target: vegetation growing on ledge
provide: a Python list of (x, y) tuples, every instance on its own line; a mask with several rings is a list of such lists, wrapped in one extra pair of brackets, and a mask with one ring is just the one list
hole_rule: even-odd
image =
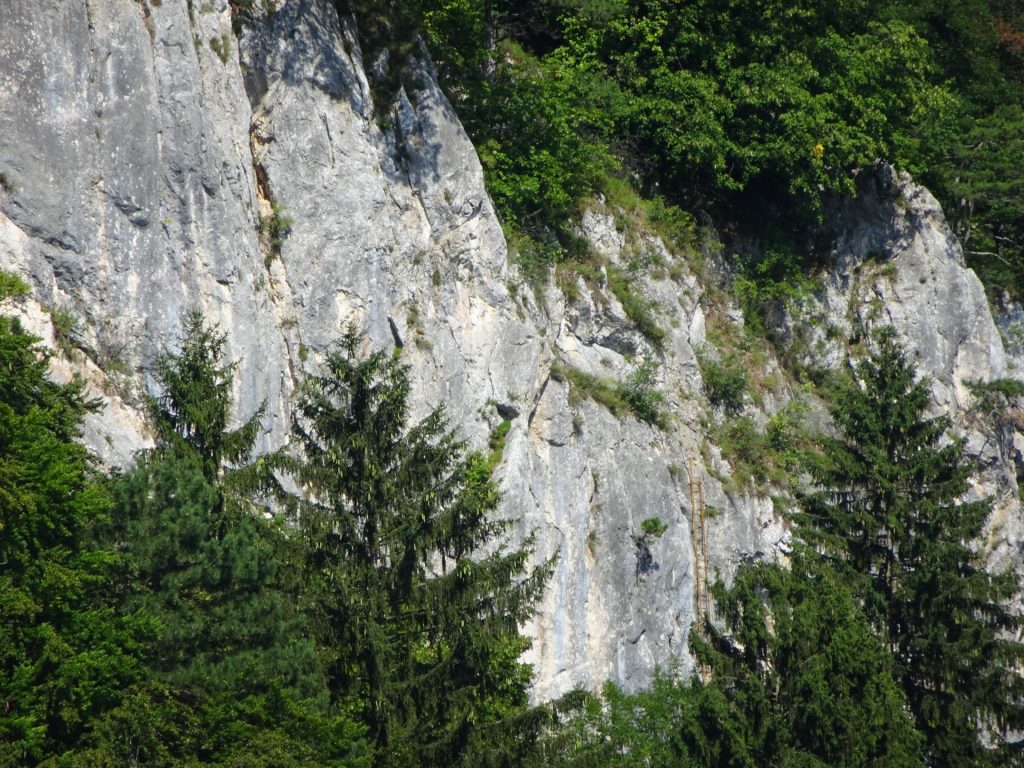
[(291, 227), (294, 221), (285, 211), (284, 206), (274, 200), (269, 214), (259, 216), (259, 234), (266, 253), (265, 266), (269, 267), (272, 258), (279, 257), (285, 240), (291, 232)]
[(558, 381), (567, 381), (570, 386), (570, 403), (577, 402), (582, 398), (590, 398), (601, 404), (617, 417), (629, 412), (638, 419), (665, 429), (669, 426), (668, 415), (661, 410), (663, 395), (655, 387), (656, 366), (653, 361), (646, 361), (640, 365), (623, 381), (593, 375), (567, 365), (556, 363), (551, 366), (551, 377)]
[(0, 301), (9, 298), (18, 298), (27, 295), (30, 290), (29, 285), (20, 277), (16, 274), (5, 270), (0, 269)]
[[(782, 238), (814, 261), (805, 244), (828, 196), (852, 194), (854, 173), (880, 159), (911, 171), (939, 194), (974, 266), (993, 290), (1019, 295), (1024, 287), (1024, 222), (1019, 169), (1024, 145), (1024, 8), (1013, 0), (968, 0), (958, 3), (857, 0), (841, 5), (814, 0), (752, 4), (743, 0), (699, 0), (681, 6), (661, 0), (492, 0), (419, 0), (407, 3), (340, 3), (358, 14), (368, 51), (389, 50), (389, 72), (400, 72), (418, 33), (425, 37), (447, 91), (479, 151), (492, 196), (505, 223), (534, 245), (519, 249), (526, 258), (555, 263), (572, 257), (567, 243), (582, 203), (600, 193), (611, 198), (623, 179), (646, 195), (695, 211), (708, 211), (728, 240), (735, 234), (769, 244)], [(763, 299), (760, 283), (778, 284), (777, 268), (757, 257), (737, 266)]]

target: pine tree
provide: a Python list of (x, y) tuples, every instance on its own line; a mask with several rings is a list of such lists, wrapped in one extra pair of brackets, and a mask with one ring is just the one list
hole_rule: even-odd
[(906, 710), (905, 698), (892, 676), (892, 661), (840, 577), (821, 563), (796, 553), (788, 569), (765, 563), (742, 566), (728, 589), (720, 582), (714, 587), (720, 622), (709, 628), (710, 639), (691, 634), (691, 648), (711, 673), (706, 682), (661, 670), (648, 689), (629, 695), (609, 683), (598, 700), (584, 698), (584, 706), (551, 730), (529, 764), (572, 767), (687, 766), (743, 767), (768, 766), (852, 768), (920, 768), (922, 740)]
[[(926, 736), (928, 758), (936, 765), (1006, 764), (998, 746), (1000, 733), (1024, 725), (1024, 681), (1015, 669), (1024, 658), (1024, 647), (1012, 638), (1022, 622), (1007, 609), (1019, 587), (1011, 573), (990, 574), (973, 543), (978, 541), (991, 510), (989, 500), (964, 501), (973, 464), (965, 459), (963, 440), (949, 440), (949, 419), (925, 417), (930, 398), (926, 384), (918, 380), (890, 328), (877, 335), (878, 353), (856, 366), (855, 375), (839, 388), (833, 410), (839, 437), (827, 440), (813, 473), (820, 490), (806, 499), (800, 521), (802, 535), (847, 578), (894, 658), (896, 677), (904, 690), (918, 729)], [(997, 746), (987, 747), (986, 736), (994, 737)]]
[(80, 382), (58, 385), (47, 379), (48, 356), (12, 317), (0, 317), (0, 766), (28, 766), (69, 749), (90, 732), (93, 720), (120, 703), (122, 688), (140, 678), (142, 650), (150, 625), (138, 614), (119, 615), (117, 608), (126, 584), (127, 566), (124, 557), (112, 548), (96, 544), (96, 533), (110, 515), (110, 495), (87, 450), (79, 443), (81, 419), (93, 406)]
[(267, 515), (267, 500), (276, 489), (267, 459), (251, 460), (263, 409), (235, 430), (229, 430), (233, 366), (222, 363), (225, 337), (193, 312), (186, 322), (180, 352), (161, 355), (156, 366), (156, 379), (163, 392), (149, 402), (158, 442), (115, 486), (122, 545), (135, 561), (144, 589), (135, 602), (158, 620), (161, 630), (155, 643), (151, 683), (132, 692), (130, 707), (123, 708), (104, 724), (106, 738), (92, 753), (120, 756), (119, 743), (137, 744), (143, 760), (161, 761), (160, 755), (212, 765), (274, 765), (303, 766), (366, 765), (361, 755), (361, 729), (344, 713), (329, 714), (321, 669), (306, 620), (296, 604), (291, 538), (283, 523)]
[(362, 359), (357, 352), (362, 339), (351, 330), (326, 358), (324, 373), (309, 380), (297, 407), (294, 428), (297, 457), (290, 463), (302, 495), (292, 500), (305, 547), (310, 607), (323, 646), (335, 650), (328, 681), (336, 701), (352, 703), (361, 712), (377, 749), (380, 765), (456, 765), (466, 754), (475, 735), (490, 723), (510, 718), (525, 707), (529, 671), (516, 660), (528, 643), (518, 634), (518, 624), (529, 615), (549, 572), (545, 566), (526, 573), (527, 547), (505, 552), (496, 542), (507, 524), (492, 517), (499, 498), (486, 458), (466, 451), (438, 408), (417, 424), (407, 426), (409, 381), (407, 369), (381, 351)]

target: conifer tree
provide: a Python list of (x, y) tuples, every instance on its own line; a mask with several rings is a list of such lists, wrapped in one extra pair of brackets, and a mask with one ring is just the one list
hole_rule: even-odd
[(80, 382), (59, 385), (47, 379), (48, 355), (14, 318), (0, 316), (0, 766), (30, 766), (70, 749), (89, 733), (94, 719), (120, 703), (122, 688), (141, 677), (142, 646), (148, 636), (149, 624), (137, 614), (119, 615), (117, 608), (127, 577), (126, 559), (112, 548), (96, 544), (96, 531), (110, 516), (110, 496), (86, 448), (79, 443), (81, 419), (93, 406)]
[(710, 642), (691, 637), (697, 656), (710, 668), (710, 680), (706, 687), (727, 702), (732, 723), (724, 729), (705, 716), (702, 724), (705, 749), (714, 749), (721, 736), (739, 732), (745, 753), (754, 765), (887, 766), (922, 766), (922, 740), (906, 710), (906, 699), (893, 677), (893, 663), (842, 577), (826, 565), (798, 550), (794, 552), (786, 569), (766, 562), (742, 567), (728, 590), (719, 582), (715, 587), (715, 605), (723, 627), (709, 627)]
[(922, 768), (921, 740), (906, 709), (905, 698), (892, 676), (892, 661), (840, 577), (821, 563), (796, 553), (788, 570), (767, 562), (742, 566), (729, 589), (719, 582), (715, 587), (717, 612), (721, 622), (710, 628), (710, 639), (691, 632), (691, 648), (710, 673), (706, 681), (660, 670), (647, 690), (629, 695), (609, 683), (599, 699), (587, 701), (569, 717), (554, 707), (561, 721), (540, 744), (530, 765), (570, 768), (650, 766), (764, 766), (852, 768)]
[(120, 743), (136, 744), (144, 761), (176, 760), (207, 765), (306, 766), (364, 765), (361, 730), (345, 713), (328, 714), (326, 690), (307, 623), (296, 603), (288, 530), (268, 515), (264, 499), (275, 488), (267, 461), (251, 459), (262, 416), (262, 408), (237, 429), (229, 431), (233, 366), (223, 363), (225, 337), (193, 312), (186, 322), (180, 351), (159, 357), (155, 377), (163, 392), (149, 402), (158, 442), (115, 487), (122, 544), (135, 561), (144, 589), (135, 602), (159, 621), (160, 629), (150, 666), (153, 678), (149, 685), (132, 691), (128, 703), (104, 723), (106, 739), (89, 754), (121, 756)]
[(237, 429), (228, 431), (232, 406), (231, 389), (234, 366), (223, 363), (225, 336), (205, 323), (197, 311), (187, 317), (180, 352), (160, 355), (154, 372), (163, 394), (150, 400), (151, 419), (157, 430), (157, 444), (117, 486), (118, 504), (127, 546), (149, 591), (145, 603), (163, 621), (158, 664), (166, 681), (209, 689), (262, 689), (275, 680), (288, 689), (312, 673), (311, 647), (303, 647), (296, 613), (288, 608), (291, 599), (282, 591), (284, 542), (283, 533), (254, 502), (270, 478), (249, 462), (262, 419), (262, 407)]
[(352, 702), (368, 725), (380, 765), (456, 765), (463, 759), (478, 730), (524, 709), (529, 672), (516, 659), (528, 644), (518, 633), (518, 624), (529, 615), (549, 572), (545, 566), (526, 573), (527, 547), (505, 552), (496, 541), (507, 524), (492, 517), (499, 498), (485, 458), (465, 450), (438, 408), (417, 424), (408, 425), (409, 375), (397, 359), (379, 351), (364, 358), (357, 353), (362, 339), (351, 330), (326, 358), (323, 373), (308, 380), (295, 414), (294, 435), (298, 455), (290, 464), (302, 495), (292, 500), (305, 547), (310, 609), (323, 646), (334, 650), (328, 681), (336, 701)]
[(1001, 733), (1024, 725), (1024, 682), (1016, 669), (1024, 657), (1024, 647), (1012, 638), (1022, 622), (1007, 609), (1019, 586), (1011, 573), (989, 574), (981, 552), (975, 548), (991, 510), (989, 500), (964, 501), (973, 464), (965, 458), (963, 441), (948, 438), (949, 419), (925, 417), (930, 398), (926, 383), (914, 380), (914, 372), (890, 328), (877, 336), (878, 354), (862, 361), (836, 395), (833, 413), (839, 435), (827, 441), (813, 472), (820, 491), (805, 499), (800, 531), (850, 582), (870, 619), (894, 657), (896, 678), (905, 692), (918, 729), (926, 736), (928, 760), (937, 765), (1006, 764), (999, 747)]
[[(204, 477), (211, 482), (219, 481), (225, 473), (240, 472), (251, 457), (265, 413), (264, 404), (235, 430), (227, 429), (232, 416), (232, 384), (237, 364), (223, 364), (226, 335), (206, 324), (199, 310), (193, 310), (186, 315), (180, 352), (165, 351), (157, 357), (154, 375), (163, 393), (148, 401), (149, 416), (156, 430), (159, 448), (162, 453), (172, 453), (199, 463)], [(251, 485), (242, 492), (256, 490)]]

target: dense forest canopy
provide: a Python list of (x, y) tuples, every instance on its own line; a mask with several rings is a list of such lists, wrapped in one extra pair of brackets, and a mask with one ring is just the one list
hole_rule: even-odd
[(1021, 295), (1024, 283), (1024, 19), (1024, 7), (1013, 0), (866, 0), (775, 2), (736, 0), (530, 0), (523, 2), (456, 0), (381, 3), (354, 1), (338, 6), (356, 11), (368, 49), (389, 48), (392, 65), (380, 96), (400, 81), (403, 57), (414, 55), (413, 36), (423, 33), (453, 102), (480, 152), (490, 191), (508, 227), (527, 238), (520, 255), (545, 262), (579, 258), (571, 223), (582, 204), (596, 194), (615, 198), (624, 183), (694, 213), (708, 213), (720, 229), (767, 242), (793, 243), (791, 258), (815, 267), (822, 256), (811, 253), (808, 236), (820, 230), (822, 204), (829, 196), (853, 194), (853, 174), (879, 160), (910, 171), (939, 197), (969, 259), (993, 294)]

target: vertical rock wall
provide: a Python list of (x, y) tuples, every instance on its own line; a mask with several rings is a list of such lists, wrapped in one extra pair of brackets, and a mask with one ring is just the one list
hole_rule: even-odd
[[(656, 664), (690, 666), (685, 640), (695, 617), (691, 487), (718, 513), (707, 525), (711, 570), (785, 550), (786, 530), (771, 501), (728, 481), (732, 468), (705, 432), (706, 404), (697, 360), (712, 313), (724, 334), (740, 333), (741, 314), (721, 310), (685, 260), (650, 235), (629, 240), (599, 203), (583, 219), (582, 230), (613, 267), (626, 271), (667, 335), (659, 346), (642, 334), (603, 278), (575, 285), (571, 302), (554, 283), (536, 293), (510, 264), (500, 225), (487, 196), (477, 156), (427, 64), (411, 76), (393, 108), (375, 107), (353, 21), (326, 0), (278, 0), (278, 12), (233, 35), (227, 0), (8, 0), (0, 12), (0, 209), (0, 267), (22, 273), (34, 286), (31, 299), (6, 306), (61, 350), (54, 375), (85, 374), (108, 406), (89, 426), (87, 440), (108, 462), (123, 463), (148, 440), (138, 407), (154, 354), (175, 340), (185, 311), (196, 306), (227, 332), (229, 356), (239, 364), (236, 396), (240, 419), (268, 401), (266, 449), (285, 441), (290, 396), (300, 379), (344, 329), (355, 324), (374, 347), (398, 347), (413, 372), (416, 416), (443, 402), (463, 435), (478, 448), (504, 419), (510, 426), (498, 472), (504, 496), (500, 513), (516, 522), (516, 537), (536, 535), (538, 557), (559, 556), (554, 576), (531, 630), (539, 699), (613, 679), (632, 689), (647, 683)], [(970, 400), (964, 380), (1003, 376), (1008, 366), (984, 299), (928, 193), (894, 176), (885, 191), (837, 214), (836, 269), (812, 314), (848, 331), (855, 317), (895, 323), (936, 380), (936, 409), (959, 409)], [(654, 361), (668, 422), (659, 427), (601, 406), (566, 379), (567, 368), (622, 382), (645, 361)], [(1004, 490), (1015, 485), (1009, 454), (981, 446)], [(1003, 552), (1019, 539), (1019, 505), (1005, 492)], [(790, 396), (784, 380), (754, 411), (761, 420)], [(808, 347), (839, 364), (844, 351), (828, 345), (845, 330)], [(642, 522), (654, 517), (668, 527), (660, 537), (642, 537)], [(77, 330), (55, 330), (54, 307), (78, 320)], [(266, 223), (275, 220), (291, 229), (276, 245)], [(638, 249), (661, 269), (632, 268)], [(814, 329), (791, 320), (794, 337)], [(877, 276), (868, 262), (893, 265)], [(770, 358), (762, 364), (775, 376), (780, 367)]]

